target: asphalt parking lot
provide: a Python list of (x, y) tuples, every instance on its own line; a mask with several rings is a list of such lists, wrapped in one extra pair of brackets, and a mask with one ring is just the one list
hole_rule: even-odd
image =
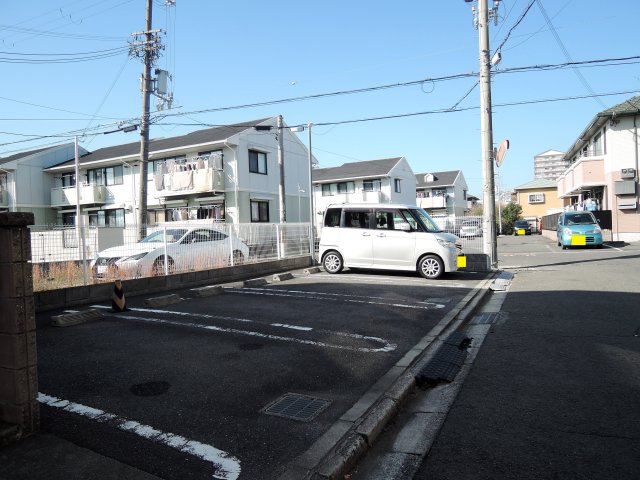
[(125, 291), (129, 312), (110, 313), (110, 304), (85, 306), (103, 312), (103, 316), (82, 324), (62, 328), (51, 325), (51, 317), (63, 312), (51, 312), (37, 315), (38, 367), (42, 430), (163, 479), (238, 478), (276, 479), (293, 459), (300, 455), (363, 396), (368, 389), (441, 321), (443, 317), (486, 278), (485, 274), (459, 272), (431, 282), (415, 275), (347, 271), (337, 276), (320, 273), (308, 276), (296, 271), (290, 280), (249, 287), (238, 284), (225, 285), (222, 294), (200, 299), (190, 290), (179, 291), (180, 302), (160, 307), (147, 306), (144, 298)]

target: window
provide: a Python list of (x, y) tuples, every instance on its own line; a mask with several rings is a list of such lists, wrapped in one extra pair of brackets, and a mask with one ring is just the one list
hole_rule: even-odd
[(106, 210), (94, 211), (89, 213), (89, 224), (93, 226), (123, 227), (125, 227), (125, 213), (124, 209), (113, 209), (111, 210)]
[(537, 193), (533, 194), (529, 194), (528, 197), (528, 203), (544, 203), (544, 193)]
[(251, 222), (269, 222), (269, 201), (250, 201), (251, 215)]
[(62, 213), (62, 221), (63, 225), (68, 226), (73, 226), (75, 225), (76, 213), (74, 212), (68, 212), (66, 213)]
[(373, 218), (373, 213), (367, 210), (345, 210), (344, 214), (345, 220), (344, 226), (347, 228), (357, 228), (370, 229), (370, 220), (372, 216)]
[(354, 193), (355, 189), (355, 185), (354, 182), (341, 182), (337, 184), (337, 189), (338, 193)]
[(91, 185), (99, 185), (103, 186), (107, 185), (119, 185), (123, 184), (123, 165), (118, 165), (116, 166), (89, 170), (87, 171), (88, 183)]
[(76, 182), (75, 181), (75, 174), (71, 173), (66, 173), (68, 174), (63, 174), (61, 179), (62, 183), (62, 187), (70, 187), (75, 186)]
[(594, 136), (593, 143), (593, 154), (594, 156), (598, 156), (602, 155), (603, 152), (602, 147), (602, 139), (600, 131), (599, 133), (598, 133)]
[(333, 195), (332, 188), (332, 184), (322, 184), (322, 196), (331, 196)]
[(401, 193), (401, 180), (399, 179), (394, 179), (394, 189), (395, 193)]
[(253, 151), (255, 150), (249, 150), (249, 171), (253, 173), (257, 173), (267, 175), (267, 154), (263, 152)]
[(446, 195), (446, 189), (432, 189), (432, 196), (437, 197), (441, 197)]
[(381, 181), (382, 180), (379, 179), (375, 180), (364, 180), (363, 183), (363, 191), (368, 192), (376, 191), (380, 191), (381, 189)]
[(331, 208), (326, 211), (325, 217), (325, 222), (324, 226), (329, 227), (340, 227), (340, 221), (342, 209), (340, 208)]

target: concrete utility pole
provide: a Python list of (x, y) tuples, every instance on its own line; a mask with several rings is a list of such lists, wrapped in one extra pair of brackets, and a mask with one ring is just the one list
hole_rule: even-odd
[(279, 203), (280, 223), (286, 223), (286, 212), (285, 189), (285, 177), (284, 158), (283, 135), (283, 118), (281, 114), (277, 118), (277, 130), (278, 152), (278, 162), (280, 175), (279, 188)]
[(153, 0), (147, 0), (146, 13), (146, 17), (145, 40), (143, 48), (144, 53), (143, 57), (144, 69), (142, 79), (142, 113), (140, 133), (141, 138), (140, 159), (140, 170), (139, 193), (137, 217), (138, 237), (139, 240), (146, 236), (147, 216), (147, 189), (148, 171), (147, 167), (149, 152), (149, 106), (151, 90), (151, 70), (154, 57), (152, 49), (154, 48), (152, 44), (153, 37), (152, 28), (152, 10)]
[[(481, 96), (480, 102), (481, 116), (482, 171), (483, 177), (483, 252), (489, 257), (491, 268), (497, 267), (497, 241), (496, 236), (494, 170), (493, 166), (494, 156), (492, 120), (491, 87), (490, 70), (491, 66), (489, 40), (489, 17), (488, 0), (478, 0), (478, 15), (477, 22), (479, 34), (479, 57), (480, 69), (479, 80)], [(495, 8), (491, 13), (497, 15)]]

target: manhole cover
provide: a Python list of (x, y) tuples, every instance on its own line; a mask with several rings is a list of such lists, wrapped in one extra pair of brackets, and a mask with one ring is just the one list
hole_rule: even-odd
[(170, 383), (163, 381), (154, 381), (134, 385), (129, 389), (134, 395), (143, 397), (147, 397), (160, 395), (166, 392), (170, 387)]
[(270, 415), (274, 415), (301, 421), (310, 421), (329, 405), (331, 401), (299, 394), (287, 393), (264, 409), (263, 412)]

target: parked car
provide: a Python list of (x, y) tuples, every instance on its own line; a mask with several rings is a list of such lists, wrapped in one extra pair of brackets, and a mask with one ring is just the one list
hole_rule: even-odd
[(218, 229), (198, 226), (171, 226), (154, 232), (136, 243), (109, 248), (100, 252), (90, 265), (94, 279), (127, 278), (161, 275), (187, 271), (201, 270), (242, 263), (249, 257), (249, 248), (241, 240)]
[(424, 210), (413, 205), (373, 204), (342, 204), (328, 206), (325, 212), (319, 248), (321, 262), (326, 272), (337, 275), (345, 267), (398, 270), (417, 272), (424, 277), (430, 279), (438, 278), (446, 272), (456, 271), (458, 267), (458, 256), (462, 256), (462, 247), (458, 237), (442, 230)]
[(557, 232), (557, 244), (564, 249), (575, 246), (594, 246), (601, 249), (603, 244), (602, 230), (593, 214), (587, 211), (570, 211), (562, 213), (559, 217), (556, 230)]
[(524, 220), (517, 220), (514, 224), (514, 235), (531, 235), (532, 231), (531, 225), (530, 225), (528, 221)]
[(476, 220), (464, 220), (461, 225), (458, 235), (460, 237), (471, 237), (482, 236), (483, 232), (482, 229), (482, 225), (480, 220), (474, 219)]

